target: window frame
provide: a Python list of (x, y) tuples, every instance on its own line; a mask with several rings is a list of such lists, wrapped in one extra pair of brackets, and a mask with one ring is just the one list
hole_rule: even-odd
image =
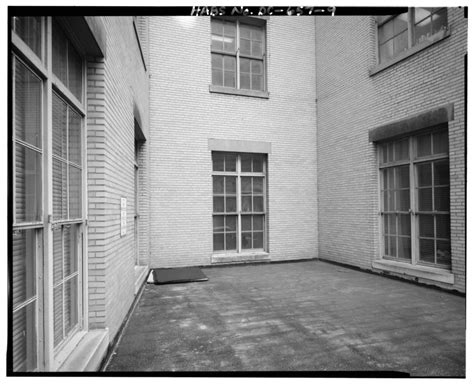
[[(213, 54), (235, 57), (236, 68), (235, 73), (235, 87), (231, 87), (216, 85), (212, 84), (212, 62), (211, 65), (211, 79), (209, 89), (211, 93), (218, 93), (254, 97), (268, 99), (269, 97), (267, 78), (267, 52), (268, 48), (267, 41), (267, 19), (260, 17), (238, 17), (221, 16), (210, 18), (210, 28), (211, 30), (213, 20), (220, 20), (235, 23), (236, 32), (235, 39), (235, 52), (232, 53), (227, 51), (213, 49), (211, 40), (210, 47), (211, 59)], [(262, 75), (263, 86), (263, 90), (244, 89), (240, 87), (241, 80), (240, 71), (240, 58), (255, 60), (260, 60), (262, 63), (263, 77)], [(243, 54), (240, 51), (240, 36), (241, 24), (261, 27), (263, 36), (262, 43), (262, 58), (256, 56)], [(210, 34), (212, 38), (212, 30)]]
[[(425, 267), (448, 271), (452, 271), (452, 259), (449, 265), (444, 265), (423, 261), (421, 260), (420, 255), (419, 243), (420, 239), (420, 215), (448, 215), (451, 219), (451, 210), (445, 211), (419, 211), (420, 206), (418, 192), (418, 172), (417, 167), (419, 164), (428, 163), (432, 165), (433, 162), (447, 160), (449, 165), (449, 145), (447, 152), (440, 153), (423, 156), (417, 156), (416, 151), (416, 141), (418, 137), (428, 134), (431, 136), (431, 145), (433, 145), (433, 134), (444, 132), (449, 133), (448, 125), (441, 125), (402, 137), (389, 139), (379, 142), (377, 147), (378, 176), (379, 184), (378, 188), (379, 200), (379, 242), (380, 246), (379, 253), (381, 261), (390, 261), (415, 267)], [(409, 210), (410, 220), (411, 255), (409, 260), (385, 255), (385, 230), (384, 217), (386, 213), (390, 214), (392, 212), (384, 209), (383, 187), (384, 181), (383, 173), (386, 169), (399, 167), (401, 166), (409, 166), (410, 196)], [(382, 162), (383, 147), (387, 144), (392, 144), (408, 139), (408, 159), (399, 161)], [(436, 241), (436, 228), (433, 229), (434, 234), (432, 238)], [(451, 190), (451, 183), (449, 180), (449, 194)], [(398, 249), (398, 230), (397, 232), (397, 251)], [(432, 197), (434, 193), (434, 185), (433, 186)], [(431, 177), (432, 181), (434, 177), (432, 173)], [(436, 262), (436, 248), (435, 251), (435, 260)], [(432, 199), (432, 206), (434, 203), (434, 199)], [(452, 248), (450, 256), (452, 257)]]
[[(213, 245), (212, 250), (213, 255), (240, 255), (260, 253), (264, 253), (268, 252), (268, 232), (267, 188), (267, 158), (266, 154), (232, 152), (218, 151), (211, 151), (211, 159), (215, 154), (232, 155), (236, 156), (236, 171), (214, 171), (213, 166), (211, 175), (212, 179), (216, 176), (224, 176), (236, 177), (236, 211), (228, 213), (224, 212), (216, 212), (212, 208), (212, 224), (215, 216), (236, 216), (236, 250), (226, 250), (224, 245), (224, 250), (215, 250)], [(254, 211), (246, 212), (242, 212), (242, 195), (241, 186), (243, 177), (252, 177), (263, 178), (263, 212), (258, 212)], [(263, 239), (262, 248), (242, 248), (242, 232), (249, 232), (247, 231), (242, 231), (242, 216), (248, 216), (252, 218), (256, 215), (263, 215)], [(257, 155), (261, 157), (262, 161), (262, 172), (245, 172), (241, 170), (242, 158), (243, 155)], [(212, 230), (213, 238), (215, 233), (213, 223)], [(212, 194), (213, 200), (215, 195), (213, 190)], [(226, 233), (224, 231), (224, 243)]]

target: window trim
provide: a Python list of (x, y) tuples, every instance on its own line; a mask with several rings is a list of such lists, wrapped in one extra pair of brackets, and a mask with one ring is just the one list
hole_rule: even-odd
[(446, 30), (437, 32), (432, 38), (421, 43), (416, 44), (413, 42), (414, 20), (414, 8), (408, 8), (408, 49), (400, 53), (384, 62), (380, 62), (379, 56), (378, 31), (379, 27), (390, 21), (398, 15), (392, 16), (385, 18), (379, 23), (374, 16), (373, 21), (375, 28), (375, 40), (376, 60), (376, 64), (369, 69), (369, 76), (372, 76), (408, 58), (445, 39), (451, 35), (451, 26), (448, 19), (448, 24)]
[[(232, 22), (236, 24), (236, 42), (235, 53), (224, 52), (219, 50), (213, 50), (211, 41), (210, 48), (211, 58), (213, 53), (234, 57), (236, 58), (235, 87), (226, 87), (212, 84), (212, 63), (211, 66), (211, 79), (209, 87), (209, 93), (215, 93), (253, 97), (268, 99), (269, 97), (267, 78), (267, 32), (266, 23), (267, 19), (258, 17), (239, 17), (220, 16), (210, 18), (210, 24), (212, 25), (212, 19)], [(263, 72), (263, 90), (244, 89), (240, 88), (240, 57), (253, 59), (262, 61)], [(261, 58), (257, 58), (251, 55), (242, 55), (240, 52), (240, 25), (242, 24), (251, 25), (263, 28), (263, 50)]]

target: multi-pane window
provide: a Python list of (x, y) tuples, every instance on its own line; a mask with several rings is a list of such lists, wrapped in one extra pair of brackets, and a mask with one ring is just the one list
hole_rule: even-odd
[(391, 17), (378, 17), (378, 46), (379, 62), (382, 63), (413, 47), (426, 41), (431, 41), (447, 30), (447, 8), (423, 8), (410, 8), (407, 12)]
[[(49, 352), (56, 351), (81, 324), (81, 279), (83, 204), (83, 131), (84, 107), (82, 103), (84, 85), (83, 60), (54, 18), (36, 17), (13, 17), (12, 21), (13, 125), (12, 136), (13, 174), (13, 217), (11, 291), (13, 302), (12, 346), (14, 371), (46, 370), (45, 361), (54, 362), (54, 357), (44, 357)], [(52, 62), (45, 61), (47, 46), (52, 46)], [(50, 338), (48, 332), (51, 320), (54, 333)], [(52, 248), (43, 248), (44, 238)], [(53, 282), (52, 286), (43, 285), (44, 281)], [(52, 277), (49, 272), (48, 266), (52, 266)], [(53, 303), (44, 300), (52, 297)], [(47, 45), (45, 35), (51, 40)]]
[(449, 209), (450, 203), (448, 137), (447, 130), (443, 129), (381, 144), (379, 149), (380, 162), (383, 252), (383, 257), (411, 263), (450, 268), (451, 263), (450, 240), (450, 214)]
[(265, 250), (265, 219), (266, 215), (265, 200), (265, 156), (260, 154), (241, 154), (213, 152), (212, 156), (213, 164), (213, 248), (215, 252), (223, 252), (227, 251), (240, 252), (244, 250)]
[(211, 27), (212, 77), (212, 85), (240, 89), (260, 91), (265, 91), (265, 25), (258, 19), (250, 21), (240, 18), (236, 18), (232, 20), (225, 19), (211, 18)]

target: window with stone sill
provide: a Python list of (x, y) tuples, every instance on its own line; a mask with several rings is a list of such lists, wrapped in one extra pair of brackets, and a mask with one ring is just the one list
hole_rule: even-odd
[(435, 41), (445, 35), (448, 27), (447, 12), (447, 8), (438, 8), (419, 7), (415, 8), (409, 8), (407, 12), (394, 16), (380, 16), (376, 18), (378, 31), (377, 38), (378, 42), (377, 46), (378, 50), (378, 63), (382, 64), (391, 60), (417, 46), (430, 41)]

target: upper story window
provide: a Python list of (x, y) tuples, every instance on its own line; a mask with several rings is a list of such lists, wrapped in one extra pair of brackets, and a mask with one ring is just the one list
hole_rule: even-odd
[(12, 17), (12, 28), (15, 33), (38, 57), (38, 58), (42, 59), (42, 18), (38, 16), (33, 17), (17, 16)]
[(394, 16), (385, 16), (377, 18), (378, 30), (378, 62), (382, 64), (410, 49), (419, 45), (436, 41), (445, 35), (448, 27), (447, 18), (447, 8), (410, 8), (408, 12)]
[(265, 76), (265, 21), (261, 19), (247, 18), (233, 18), (227, 19), (211, 18), (211, 44), (212, 66), (212, 85), (215, 86), (238, 90), (247, 90), (261, 92), (266, 91)]

